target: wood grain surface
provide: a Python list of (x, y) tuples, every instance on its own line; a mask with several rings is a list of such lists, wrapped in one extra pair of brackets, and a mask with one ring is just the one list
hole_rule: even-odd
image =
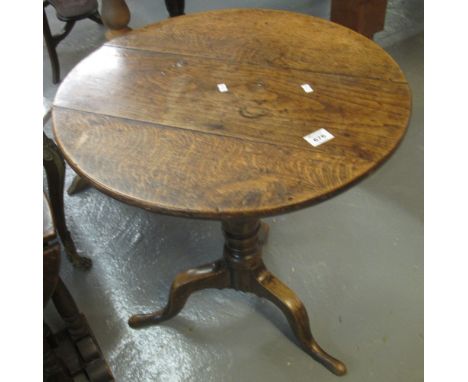
[[(351, 185), (381, 164), (395, 149), (405, 133), (410, 113), (411, 103), (409, 87), (399, 67), (384, 50), (363, 36), (331, 22), (309, 16), (282, 11), (241, 9), (205, 12), (166, 20), (110, 41), (79, 64), (62, 83), (55, 99), (53, 110), (53, 130), (59, 146), (72, 167), (95, 186), (115, 198), (157, 212), (203, 218), (220, 219), (271, 215), (297, 209), (329, 197)], [(318, 147), (311, 146), (302, 137), (323, 127), (334, 135), (334, 139)], [(306, 82), (315, 90), (306, 94), (300, 86)], [(216, 86), (225, 83), (229, 91), (221, 94)]]

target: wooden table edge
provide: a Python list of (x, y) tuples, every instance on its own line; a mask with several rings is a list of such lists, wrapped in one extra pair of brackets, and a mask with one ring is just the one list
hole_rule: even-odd
[[(384, 79), (387, 81), (408, 83), (405, 74), (393, 58), (387, 51), (374, 41), (348, 27), (330, 20), (326, 19), (320, 17), (299, 12), (295, 12), (287, 10), (256, 8), (229, 8), (227, 9), (217, 9), (205, 11), (193, 12), (189, 14), (185, 14), (177, 17), (178, 18), (184, 18), (195, 17), (200, 14), (237, 12), (242, 11), (255, 11), (291, 14), (298, 16), (314, 19), (321, 23), (329, 24), (330, 23), (338, 27), (346, 30), (353, 35), (371, 45), (373, 45), (381, 50), (385, 55), (389, 59), (394, 63), (402, 80)], [(112, 46), (122, 48), (126, 45), (118, 45), (119, 41), (124, 39), (143, 30), (157, 26), (159, 27), (174, 20), (172, 18), (168, 18), (137, 29), (133, 29), (122, 35), (120, 35), (105, 42), (102, 46)], [(380, 80), (377, 78), (355, 76), (359, 78), (366, 78)], [(149, 51), (151, 50), (138, 48), (137, 50)], [(170, 53), (183, 55), (183, 54), (175, 52)], [(196, 57), (205, 58), (202, 56), (194, 56)], [(136, 50), (137, 48), (130, 48)]]
[[(259, 218), (273, 216), (296, 211), (304, 208), (313, 206), (340, 194), (344, 192), (364, 179), (375, 171), (389, 159), (393, 155), (400, 145), (407, 132), (411, 115), (411, 107), (408, 119), (400, 137), (396, 140), (394, 145), (380, 160), (375, 162), (364, 172), (338, 188), (311, 199), (304, 200), (293, 203), (272, 208), (259, 209), (255, 209), (244, 211), (233, 211), (229, 210), (209, 211), (190, 210), (154, 204), (150, 204), (145, 201), (114, 190), (95, 180), (85, 172), (81, 170), (77, 164), (72, 160), (63, 146), (55, 130), (55, 125), (54, 114), (52, 110), (52, 131), (55, 139), (66, 161), (70, 166), (78, 175), (86, 180), (94, 187), (105, 194), (121, 202), (156, 213), (166, 215), (209, 220), (218, 220), (241, 219)], [(410, 97), (410, 108), (412, 102)]]

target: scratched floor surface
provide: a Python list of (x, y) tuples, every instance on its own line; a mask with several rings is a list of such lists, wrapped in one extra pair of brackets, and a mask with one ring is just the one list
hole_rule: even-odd
[[(266, 220), (271, 224), (270, 240), (263, 251), (266, 266), (299, 294), (309, 312), (312, 330), (322, 346), (347, 364), (350, 373), (342, 380), (361, 382), (369, 381), (410, 382), (423, 380), (423, 38), (422, 1), (390, 1), (385, 31), (375, 37), (401, 65), (411, 85), (413, 94), (413, 113), (408, 133), (399, 150), (380, 170), (344, 194), (312, 208)], [(218, 223), (157, 215), (125, 205), (91, 189), (73, 197), (65, 197), (67, 219), (79, 251), (93, 259), (94, 267), (87, 273), (75, 271), (64, 259), (62, 269), (62, 276), (92, 326), (117, 380), (122, 382), (147, 381), (177, 382), (242, 381), (339, 381), (297, 347), (285, 319), (274, 306), (253, 296), (233, 291), (208, 290), (193, 295), (180, 315), (163, 325), (134, 331), (125, 324), (132, 313), (154, 309), (164, 305), (171, 280), (177, 272), (219, 258), (222, 248), (222, 236)], [(104, 41), (104, 29), (89, 21), (82, 21), (58, 49), (63, 75)], [(187, 12), (217, 8), (250, 6), (285, 9), (328, 17), (329, 1), (232, 0), (214, 1), (188, 1)], [(128, 0), (132, 13), (131, 26), (136, 27), (167, 17), (161, 0)], [(50, 64), (44, 49), (44, 95), (52, 99), (58, 87), (51, 85)], [(55, 325), (59, 325), (53, 308), (49, 307), (45, 317)], [(51, 28), (61, 27), (50, 11)], [(68, 169), (67, 186), (74, 174)]]

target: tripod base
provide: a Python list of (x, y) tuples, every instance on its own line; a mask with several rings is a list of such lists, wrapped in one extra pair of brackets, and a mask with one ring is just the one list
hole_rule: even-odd
[(223, 230), (226, 239), (223, 258), (215, 262), (178, 274), (172, 284), (167, 304), (164, 309), (152, 313), (133, 315), (129, 320), (129, 325), (134, 328), (157, 324), (172, 318), (180, 312), (191, 294), (202, 289), (213, 288), (221, 289), (230, 288), (245, 292), (249, 292), (273, 302), (285, 315), (297, 339), (304, 350), (333, 373), (337, 375), (344, 375), (347, 367), (340, 361), (326, 353), (315, 340), (310, 331), (309, 320), (306, 309), (295, 293), (266, 269), (261, 257), (261, 244), (266, 241), (267, 226), (258, 220), (248, 220), (246, 221), (229, 221), (223, 222)]

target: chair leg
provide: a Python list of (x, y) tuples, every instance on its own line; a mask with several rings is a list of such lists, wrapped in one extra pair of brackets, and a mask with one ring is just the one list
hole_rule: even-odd
[(53, 301), (58, 313), (65, 322), (67, 326), (67, 330), (74, 341), (90, 335), (90, 331), (72, 296), (61, 279), (59, 278), (56, 288), (52, 297)]
[(43, 32), (44, 38), (48, 52), (49, 57), (51, 62), (52, 74), (52, 82), (56, 85), (60, 80), (60, 68), (57, 54), (56, 49), (56, 44), (52, 35), (50, 29), (48, 21), (45, 10), (43, 8)]
[(100, 15), (98, 11), (97, 11), (94, 13), (87, 17), (93, 21), (100, 25), (103, 25), (103, 23)]
[(69, 35), (73, 28), (76, 22), (75, 20), (67, 20), (69, 21), (65, 21), (65, 25), (63, 29), (62, 33), (61, 33), (57, 35), (53, 35), (53, 37), (55, 45), (56, 46), (66, 37)]
[(75, 24), (75, 20), (71, 20), (65, 21), (65, 25), (64, 29), (62, 33), (57, 35), (52, 35), (45, 10), (45, 9), (50, 3), (44, 1), (43, 10), (43, 32), (44, 38), (48, 52), (51, 61), (52, 73), (52, 81), (55, 85), (60, 82), (60, 67), (57, 53), (56, 48), (59, 43), (70, 33), (73, 28)]
[(46, 173), (49, 191), (49, 198), (53, 216), (56, 227), (61, 240), (65, 248), (66, 253), (73, 266), (83, 269), (89, 269), (93, 263), (89, 258), (80, 256), (77, 253), (76, 248), (70, 233), (66, 225), (64, 210), (63, 195), (65, 175), (65, 163), (54, 142), (43, 133), (43, 163)]
[(166, 7), (168, 12), (169, 12), (170, 17), (174, 17), (182, 15), (184, 15), (185, 1), (186, 0), (165, 0)]

